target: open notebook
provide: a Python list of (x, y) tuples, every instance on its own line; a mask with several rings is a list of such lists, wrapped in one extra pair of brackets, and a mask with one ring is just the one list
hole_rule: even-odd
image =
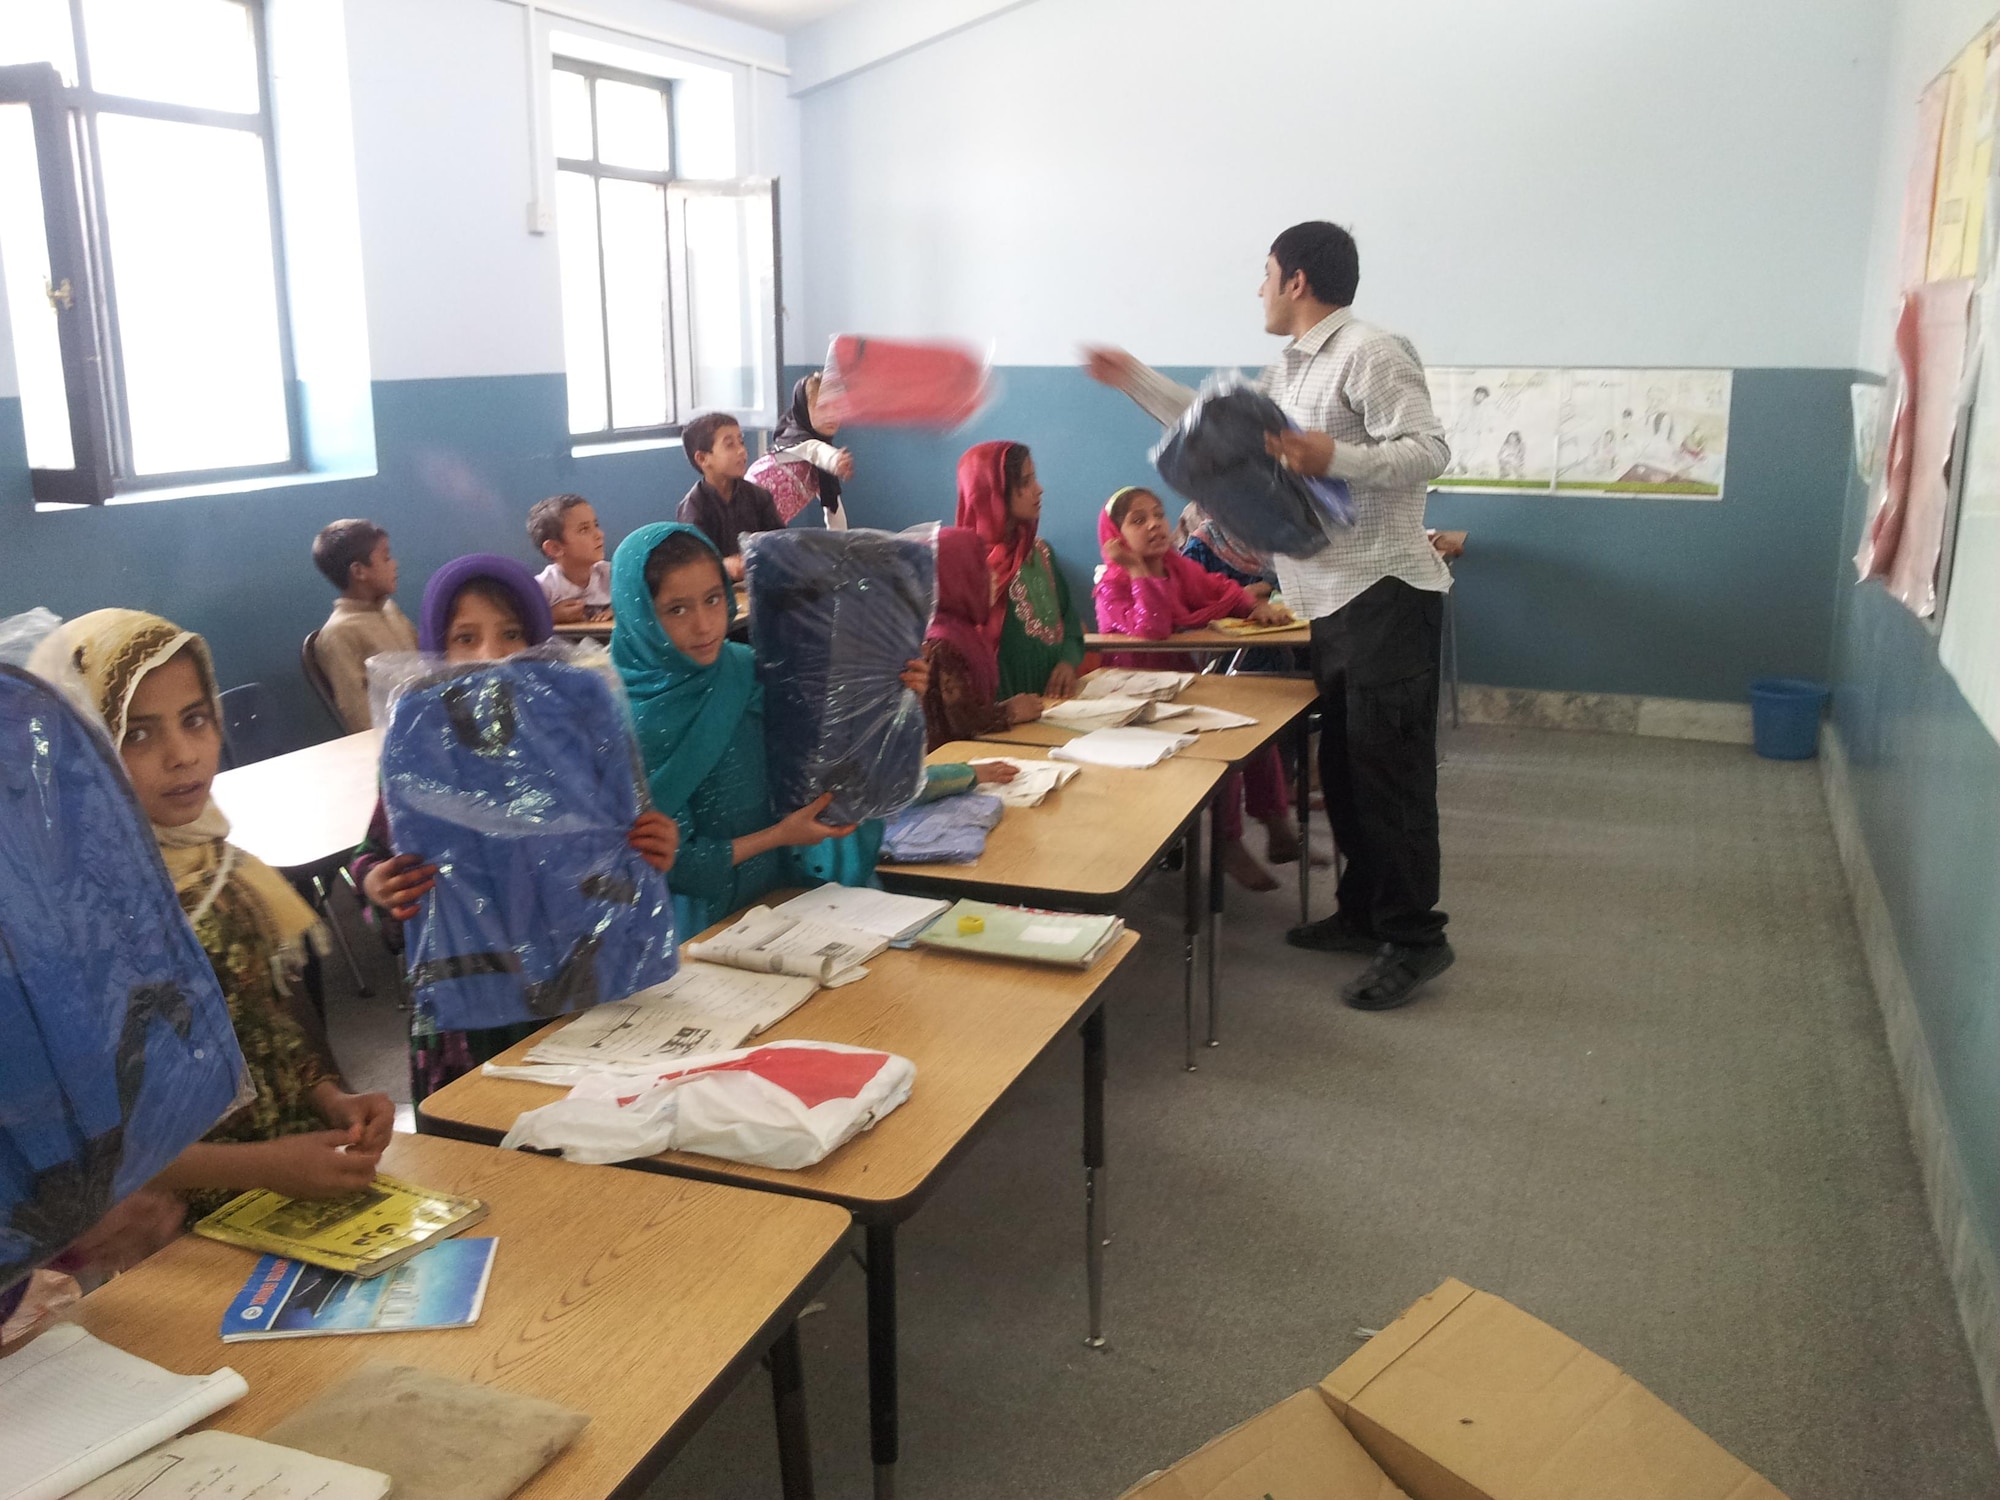
[(531, 1063), (562, 1066), (644, 1066), (736, 1047), (789, 1015), (817, 991), (819, 983), (810, 977), (762, 973), (688, 959), (674, 978), (625, 999), (585, 1010), (563, 1028), (530, 1048)]

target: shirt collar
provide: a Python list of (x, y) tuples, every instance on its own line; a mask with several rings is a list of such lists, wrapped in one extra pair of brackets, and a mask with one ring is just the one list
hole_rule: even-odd
[(1352, 308), (1343, 307), (1335, 310), (1293, 341), (1287, 348), (1287, 353), (1294, 351), (1309, 355), (1317, 355), (1334, 335), (1353, 318)]

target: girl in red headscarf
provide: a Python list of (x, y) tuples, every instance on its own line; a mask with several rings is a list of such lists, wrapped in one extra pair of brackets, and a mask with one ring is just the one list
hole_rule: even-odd
[(1072, 697), (1084, 650), (1084, 628), (1049, 545), (1037, 536), (1042, 490), (1029, 449), (1020, 443), (999, 441), (976, 444), (959, 459), (957, 526), (975, 531), (983, 543), (996, 590), (985, 633), (998, 655), (998, 696), (1008, 698), (1024, 693), (1056, 698)]
[(983, 540), (970, 529), (950, 527), (939, 530), (937, 542), (937, 603), (922, 651), (932, 670), (924, 700), (929, 750), (953, 741), (972, 740), (1041, 716), (1042, 699), (1027, 692), (998, 701), (999, 665), (996, 650), (986, 634), (996, 596)]

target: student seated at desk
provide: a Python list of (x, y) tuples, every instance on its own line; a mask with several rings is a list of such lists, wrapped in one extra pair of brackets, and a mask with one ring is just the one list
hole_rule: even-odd
[(609, 565), (605, 557), (605, 537), (591, 503), (579, 494), (562, 494), (539, 500), (530, 510), (526, 524), (532, 544), (549, 562), (536, 579), (550, 607), (554, 624), (571, 624), (608, 619), (610, 614)]
[(998, 656), (986, 631), (996, 594), (984, 544), (975, 531), (951, 526), (938, 532), (936, 565), (937, 599), (922, 651), (932, 670), (923, 700), (930, 750), (949, 742), (975, 739), (1040, 717), (1043, 705), (1039, 695), (1024, 692), (996, 702), (999, 679)]
[(684, 452), (701, 477), (679, 503), (677, 521), (698, 528), (721, 556), (728, 579), (739, 582), (743, 576), (741, 538), (744, 534), (783, 529), (785, 522), (771, 493), (745, 478), (750, 461), (738, 420), (724, 413), (703, 413), (688, 423), (683, 432)]
[(312, 548), (313, 563), (340, 593), (314, 643), (314, 654), (333, 691), (339, 716), (350, 734), (370, 728), (370, 717), (365, 668), (367, 659), (380, 653), (416, 650), (416, 631), (392, 600), (399, 576), (386, 531), (367, 519), (345, 519), (331, 523), (316, 535)]
[[(550, 609), (536, 581), (520, 564), (499, 555), (473, 554), (451, 561), (429, 579), (420, 611), (421, 647), (453, 663), (498, 662), (550, 639)], [(416, 1103), (547, 1024), (543, 1020), (474, 1030), (440, 1031), (411, 1011), (410, 1066), (412, 1101)], [(437, 871), (418, 851), (392, 852), (385, 811), (379, 801), (365, 847), (352, 870), (370, 901), (400, 922), (418, 917), (421, 899), (434, 887)], [(658, 811), (647, 810), (636, 818), (627, 840), (656, 870), (672, 868), (680, 836), (677, 826)]]
[[(1107, 566), (1095, 589), (1099, 627), (1106, 632), (1157, 640), (1225, 618), (1248, 618), (1260, 624), (1282, 623), (1288, 616), (1278, 607), (1256, 599), (1232, 579), (1208, 571), (1173, 549), (1163, 506), (1155, 494), (1139, 487), (1126, 487), (1113, 495), (1099, 518), (1099, 539)], [(1277, 883), (1243, 843), (1243, 806), (1267, 826), (1269, 859), (1285, 864), (1300, 858), (1300, 843), (1290, 820), (1282, 760), (1274, 744), (1265, 746), (1225, 785), (1221, 829), (1224, 869), (1242, 885), (1255, 891), (1275, 890)], [(1191, 656), (1111, 653), (1105, 658), (1111, 665), (1182, 671), (1199, 670)]]
[(1053, 698), (1072, 697), (1084, 652), (1084, 629), (1051, 548), (1037, 533), (1043, 492), (1029, 448), (1016, 442), (995, 441), (977, 444), (962, 455), (958, 467), (957, 526), (975, 530), (985, 544), (996, 591), (986, 633), (998, 652), (1000, 697), (1031, 693)]
[(88, 613), (62, 626), (39, 646), (30, 665), (104, 725), (122, 760), (189, 921), (216, 971), (255, 1091), (254, 1098), (181, 1154), (155, 1183), (185, 1196), (191, 1218), (207, 1214), (242, 1191), (262, 1188), (305, 1199), (339, 1197), (367, 1186), (390, 1136), (394, 1108), (385, 1093), (349, 1094), (320, 1055), (291, 1009), (306, 942), (317, 926), (315, 914), (277, 871), (226, 841), (230, 824), (209, 795), (223, 748), (215, 676), (203, 638), (144, 612), (114, 609)]

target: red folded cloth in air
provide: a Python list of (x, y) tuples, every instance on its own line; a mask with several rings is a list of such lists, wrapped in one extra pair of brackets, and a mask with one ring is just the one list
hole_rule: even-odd
[(976, 412), (986, 396), (989, 374), (985, 358), (967, 346), (945, 343), (889, 340), (856, 335), (839, 335), (830, 344), (820, 392), (820, 410), (844, 424), (949, 428), (960, 425)]

